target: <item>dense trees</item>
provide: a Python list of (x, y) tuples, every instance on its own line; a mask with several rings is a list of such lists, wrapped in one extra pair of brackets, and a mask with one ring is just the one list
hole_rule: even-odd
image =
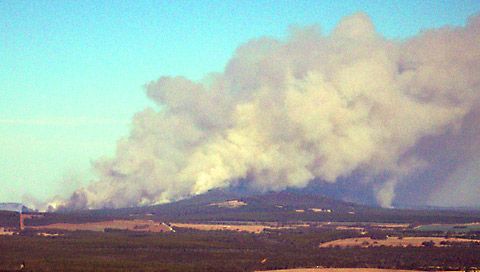
[(156, 234), (121, 231), (105, 233), (83, 232), (65, 232), (65, 236), (51, 238), (39, 237), (32, 231), (20, 236), (0, 237), (0, 270), (15, 267), (22, 261), (26, 262), (27, 271), (84, 271), (252, 271), (256, 269), (268, 269), (323, 266), (328, 267), (375, 267), (430, 270), (453, 270), (467, 267), (480, 266), (480, 246), (475, 244), (461, 245), (451, 245), (447, 247), (410, 247), (404, 248), (382, 247), (360, 248), (318, 248), (319, 243), (332, 240), (357, 236), (357, 232), (326, 229), (305, 228), (300, 230), (288, 230), (267, 232), (260, 235), (221, 231), (197, 231), (187, 230), (164, 234)]
[(0, 229), (1, 227), (6, 228), (18, 228), (19, 224), (19, 214), (15, 212), (5, 211), (0, 211)]

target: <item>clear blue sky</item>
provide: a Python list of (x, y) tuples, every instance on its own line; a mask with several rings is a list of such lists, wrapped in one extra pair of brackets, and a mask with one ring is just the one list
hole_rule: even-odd
[[(318, 24), (325, 33), (329, 32), (342, 17), (362, 10), (371, 16), (379, 32), (390, 38), (401, 39), (414, 35), (423, 29), (448, 25), (464, 25), (468, 17), (480, 11), (480, 1), (271, 1), (40, 1), (0, 0), (0, 202), (21, 201), (23, 194), (30, 194), (42, 200), (55, 194), (66, 194), (93, 176), (89, 170), (90, 162), (102, 156), (112, 156), (118, 138), (128, 133), (129, 121), (134, 113), (152, 104), (144, 97), (142, 85), (163, 75), (181, 75), (194, 79), (200, 79), (209, 72), (221, 71), (237, 46), (253, 38), (267, 35), (281, 38), (286, 35), (289, 26)], [(73, 176), (78, 182), (64, 182)]]

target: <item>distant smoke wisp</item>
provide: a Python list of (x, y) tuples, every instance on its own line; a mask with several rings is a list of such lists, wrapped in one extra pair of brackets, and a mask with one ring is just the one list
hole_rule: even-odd
[(57, 204), (69, 208), (125, 207), (167, 202), (244, 182), (252, 189), (261, 191), (280, 190), (291, 187), (303, 187), (313, 181), (334, 182), (340, 177), (347, 177), (355, 171), (361, 171), (367, 177), (377, 180), (372, 186), (377, 195), (378, 203), (388, 208), (395, 197), (395, 188), (416, 171), (420, 171), (429, 164), (413, 151), (421, 138), (432, 137), (460, 129), (463, 119), (480, 103), (480, 17), (471, 18), (466, 27), (430, 30), (405, 41), (390, 41), (377, 33), (369, 17), (360, 13), (343, 19), (330, 35), (323, 35), (315, 28), (295, 29), (286, 40), (263, 38), (253, 40), (239, 47), (222, 74), (211, 75), (201, 82), (194, 82), (182, 77), (163, 77), (146, 85), (146, 95), (158, 104), (158, 109), (145, 109), (134, 117), (131, 134), (126, 138), (119, 141), (115, 157), (96, 162), (94, 168), (99, 176), (90, 186), (77, 190), (70, 200)]

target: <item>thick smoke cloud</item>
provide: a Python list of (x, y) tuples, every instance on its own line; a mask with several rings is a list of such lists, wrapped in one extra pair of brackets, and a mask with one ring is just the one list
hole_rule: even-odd
[(480, 109), (478, 102), (476, 108), (466, 116), (459, 131), (461, 132), (454, 135), (442, 136), (436, 146), (440, 144), (450, 148), (438, 148), (442, 152), (431, 153), (448, 162), (449, 167), (444, 173), (444, 182), (433, 189), (429, 199), (429, 204), (440, 206), (475, 206), (480, 207), (480, 202), (478, 198), (480, 193)]
[[(360, 13), (343, 19), (330, 35), (322, 35), (317, 28), (294, 29), (286, 40), (263, 38), (253, 40), (239, 47), (222, 74), (211, 75), (201, 82), (194, 82), (182, 77), (163, 77), (146, 85), (146, 94), (159, 105), (157, 109), (147, 109), (135, 115), (130, 136), (119, 141), (115, 157), (96, 162), (94, 167), (99, 177), (88, 187), (77, 190), (69, 201), (54, 203), (69, 208), (123, 207), (167, 202), (202, 193), (214, 188), (222, 188), (244, 183), (251, 189), (261, 191), (280, 190), (291, 187), (306, 187), (311, 181), (334, 182), (340, 178), (349, 177), (354, 171), (361, 172), (363, 177), (359, 182), (370, 182), (379, 204), (386, 207), (391, 206), (398, 185), (408, 182), (410, 175), (433, 166), (416, 151), (420, 142), (427, 137), (440, 137), (448, 133), (455, 135), (462, 134), (462, 125), (467, 115), (480, 105), (480, 17), (471, 18), (465, 28), (446, 28), (425, 31), (413, 38), (403, 41), (387, 40), (378, 33), (367, 15)], [(465, 186), (478, 186), (478, 178)], [(480, 118), (476, 118), (473, 122), (478, 124)]]

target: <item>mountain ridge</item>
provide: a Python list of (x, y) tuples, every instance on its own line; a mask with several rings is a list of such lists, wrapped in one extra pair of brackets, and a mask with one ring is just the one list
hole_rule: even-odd
[(83, 210), (73, 211), (60, 211), (53, 213), (47, 213), (44, 217), (33, 224), (61, 222), (86, 222), (119, 219), (148, 219), (163, 222), (225, 222), (229, 221), (260, 222), (298, 222), (302, 221), (315, 222), (377, 222), (421, 224), (430, 223), (465, 223), (480, 222), (480, 211), (460, 210), (439, 210), (425, 209), (421, 210), (409, 209), (390, 209), (363, 205), (331, 198), (321, 195), (295, 191), (269, 192), (263, 194), (239, 193), (219, 189), (174, 202), (149, 206), (114, 209)]

